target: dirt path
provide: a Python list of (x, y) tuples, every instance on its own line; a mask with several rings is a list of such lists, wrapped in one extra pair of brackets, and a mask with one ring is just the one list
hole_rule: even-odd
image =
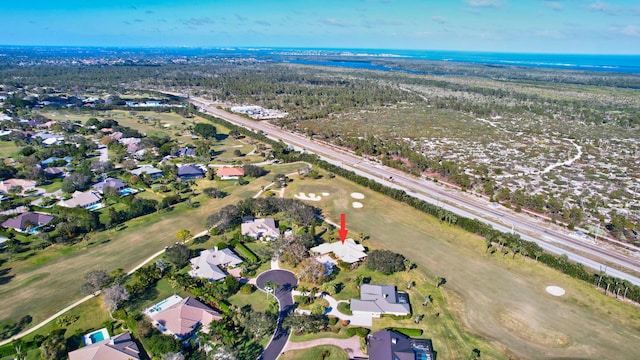
[(294, 350), (304, 349), (322, 345), (333, 345), (343, 349), (348, 353), (350, 359), (359, 358), (367, 358), (367, 355), (363, 353), (360, 347), (360, 339), (358, 336), (354, 336), (348, 339), (323, 338), (304, 342), (293, 342), (289, 341), (285, 347), (283, 352)]

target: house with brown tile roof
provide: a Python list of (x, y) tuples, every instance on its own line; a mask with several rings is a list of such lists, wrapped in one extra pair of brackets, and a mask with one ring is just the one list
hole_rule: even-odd
[(134, 360), (141, 359), (141, 353), (137, 345), (133, 340), (129, 332), (126, 332), (102, 341), (98, 342), (68, 353), (69, 360)]
[[(221, 315), (195, 299), (191, 297), (183, 299), (175, 295), (163, 301), (144, 311), (145, 314), (153, 320), (153, 325), (166, 335), (172, 335), (179, 339), (185, 339), (192, 335), (201, 324), (204, 332), (208, 332), (208, 325), (213, 321), (217, 321), (223, 318)], [(169, 302), (170, 306), (165, 306), (166, 302)]]

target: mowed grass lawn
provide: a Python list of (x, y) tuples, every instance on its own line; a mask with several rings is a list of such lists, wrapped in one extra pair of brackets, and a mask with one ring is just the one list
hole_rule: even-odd
[(282, 356), (281, 354), (280, 359), (285, 360), (309, 360), (313, 359), (336, 360), (345, 360), (350, 359), (346, 351), (336, 346), (330, 345), (321, 345), (306, 349), (286, 351)]
[(9, 269), (10, 281), (0, 287), (0, 320), (17, 320), (21, 317), (28, 314), (32, 316), (34, 325), (83, 296), (80, 291), (84, 276), (89, 270), (102, 269), (109, 271), (119, 268), (128, 271), (150, 256), (177, 241), (175, 234), (178, 230), (187, 229), (195, 234), (205, 229), (206, 218), (220, 208), (256, 194), (269, 180), (263, 177), (243, 186), (224, 185), (224, 189), (230, 194), (222, 199), (210, 199), (203, 195), (198, 195), (195, 201), (199, 203), (199, 207), (190, 208), (183, 204), (178, 205), (171, 211), (152, 214), (127, 222), (121, 230), (111, 230), (93, 234), (89, 239), (72, 246), (53, 246), (26, 260), (12, 262), (2, 266)]
[[(464, 330), (494, 346), (477, 344), (490, 352), (482, 357), (491, 359), (491, 348), (501, 349), (504, 355), (495, 357), (532, 358), (589, 358), (640, 359), (640, 308), (606, 296), (592, 286), (575, 280), (532, 260), (516, 257), (484, 254), (484, 239), (445, 224), (441, 224), (435, 219), (407, 206), (340, 178), (330, 179), (326, 176), (321, 180), (295, 179), (286, 189), (287, 198), (298, 192), (331, 193), (318, 202), (308, 202), (322, 208), (325, 216), (338, 223), (340, 214), (345, 212), (350, 236), (357, 238), (360, 232), (371, 236), (365, 246), (386, 248), (403, 254), (418, 265), (417, 271), (423, 272), (425, 282), (433, 282), (435, 276), (445, 277), (447, 282), (441, 289), (448, 310), (454, 313), (457, 324), (464, 324)], [(433, 332), (425, 331), (425, 337), (433, 336), (434, 347), (441, 358), (469, 357), (469, 353), (461, 353), (466, 336), (454, 328), (437, 330), (440, 319), (424, 319), (429, 323), (433, 322)], [(553, 297), (544, 290), (549, 284), (563, 287), (567, 293), (564, 297)], [(365, 194), (364, 200), (351, 199), (350, 194), (355, 191)], [(354, 210), (352, 201), (360, 201), (365, 207)], [(450, 337), (446, 339), (435, 335), (448, 333)], [(385, 319), (381, 325), (388, 326), (393, 324)]]
[(17, 147), (13, 141), (0, 141), (0, 157), (5, 158), (14, 157), (17, 153), (21, 149)]

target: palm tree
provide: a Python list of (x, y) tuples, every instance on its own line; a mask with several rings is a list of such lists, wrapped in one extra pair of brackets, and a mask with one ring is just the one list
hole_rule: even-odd
[(427, 295), (425, 296), (424, 296), (422, 305), (425, 306), (433, 301), (433, 299), (431, 295)]
[(516, 244), (512, 246), (512, 248), (513, 254), (512, 259), (515, 259), (516, 254), (521, 252), (522, 250), (522, 246), (520, 244)]
[(626, 299), (627, 292), (628, 290), (632, 285), (628, 280), (623, 280), (622, 283), (625, 289), (624, 291), (623, 298)]

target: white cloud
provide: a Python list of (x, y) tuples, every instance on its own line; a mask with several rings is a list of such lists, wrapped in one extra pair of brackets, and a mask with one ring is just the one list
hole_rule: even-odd
[(433, 19), (431, 20), (440, 24), (443, 24), (448, 22), (449, 21), (445, 18), (441, 16), (434, 16), (430, 19)]
[(547, 7), (552, 9), (556, 11), (561, 11), (564, 7), (565, 6), (561, 3), (556, 1), (545, 1), (544, 4)]
[(597, 2), (591, 4), (587, 6), (587, 9), (591, 11), (597, 12), (601, 12), (610, 15), (615, 15), (619, 12), (619, 8), (618, 7), (601, 1), (597, 1)]
[(618, 27), (614, 27), (609, 30), (614, 33), (619, 35), (623, 35), (631, 37), (639, 37), (640, 39), (640, 26), (634, 25), (626, 25), (628, 26)]
[(346, 27), (350, 26), (341, 21), (334, 18), (324, 18), (326, 19), (322, 19), (321, 22), (326, 25), (341, 27)]
[(491, 7), (495, 8), (499, 7), (499, 4), (497, 0), (465, 0), (465, 1), (469, 6), (476, 7)]

